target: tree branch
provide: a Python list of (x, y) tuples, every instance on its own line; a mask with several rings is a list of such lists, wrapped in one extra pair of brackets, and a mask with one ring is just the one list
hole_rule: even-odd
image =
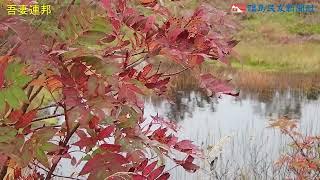
[(127, 68), (129, 68), (134, 67), (138, 65), (146, 59), (145, 57), (140, 57), (139, 59), (133, 62), (128, 65), (127, 64)]
[(35, 93), (30, 97), (29, 101), (30, 105), (33, 100), (40, 92), (43, 88), (43, 86), (42, 86), (40, 87), (39, 87)]
[[(58, 164), (62, 157), (60, 156), (52, 165), (49, 171), (48, 172), (47, 176), (46, 176), (45, 180), (50, 180), (52, 175), (53, 175), (53, 173)], [(62, 147), (66, 147), (69, 141), (72, 136), (76, 131), (77, 129), (80, 125), (78, 122), (75, 127), (72, 130), (66, 137), (62, 145)], [(63, 150), (60, 150), (60, 154), (61, 153), (65, 150), (61, 149)], [(66, 151), (65, 153), (67, 153)]]
[(67, 112), (66, 104), (64, 103), (63, 107), (65, 114), (65, 119), (67, 131), (67, 137), (69, 135), (70, 131), (69, 123), (68, 119)]
[(63, 113), (61, 114), (56, 114), (43, 117), (37, 118), (32, 120), (32, 122), (35, 122), (48, 119), (61, 116), (66, 115)]
[(53, 107), (60, 106), (59, 104), (50, 104), (52, 105), (43, 106), (45, 107), (38, 108), (38, 110), (42, 110)]
[(185, 68), (177, 72), (173, 73), (165, 74), (161, 76), (170, 76), (177, 75), (189, 69), (188, 67)]

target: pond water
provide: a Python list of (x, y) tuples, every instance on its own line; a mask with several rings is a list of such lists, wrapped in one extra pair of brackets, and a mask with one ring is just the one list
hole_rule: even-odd
[[(204, 149), (206, 149), (214, 147), (215, 151), (209, 158), (210, 161), (217, 156), (216, 166), (212, 172), (205, 160), (198, 162), (202, 168), (196, 173), (189, 173), (185, 171), (180, 167), (170, 169), (171, 179), (179, 180), (200, 179), (284, 179), (288, 172), (283, 172), (274, 166), (274, 163), (282, 153), (288, 150), (289, 139), (282, 135), (279, 130), (268, 128), (271, 119), (285, 116), (299, 120), (299, 129), (306, 134), (320, 134), (320, 103), (319, 92), (304, 93), (296, 90), (268, 90), (261, 92), (257, 92), (253, 90), (241, 90), (240, 97), (235, 97), (223, 95), (221, 98), (210, 98), (197, 88), (192, 88), (184, 88), (177, 90), (174, 89), (171, 95), (173, 103), (153, 97), (147, 98), (145, 102), (145, 117), (150, 119), (150, 115), (154, 115), (158, 114), (172, 120), (176, 120), (180, 128), (178, 134), (181, 139), (189, 139)], [(67, 176), (80, 169), (83, 164), (77, 167), (70, 166), (70, 160), (62, 160), (57, 169), (57, 174), (62, 174)], [(83, 153), (74, 153), (73, 155), (79, 158), (83, 157)], [(172, 163), (168, 162), (167, 170), (175, 165)]]
[[(240, 97), (224, 96), (220, 98), (207, 98), (206, 95), (198, 91), (181, 91), (176, 93), (173, 104), (166, 101), (155, 100), (151, 98), (146, 101), (145, 117), (158, 113), (163, 116), (177, 120), (180, 126), (179, 137), (192, 140), (198, 145), (206, 149), (209, 146), (221, 144), (221, 152), (217, 151), (216, 156), (218, 157), (216, 169), (210, 173), (206, 166), (202, 164), (202, 170), (194, 174), (185, 172), (182, 168), (176, 168), (171, 171), (173, 179), (179, 180), (184, 179), (215, 179), (241, 179), (242, 176), (251, 179), (268, 179), (277, 177), (281, 180), (285, 174), (275, 171), (273, 164), (280, 154), (286, 150), (289, 141), (281, 134), (279, 130), (268, 128), (269, 120), (284, 116), (284, 115), (299, 120), (299, 127), (303, 133), (310, 134), (320, 133), (320, 101), (317, 94), (309, 95), (288, 90), (283, 92), (274, 91), (270, 93), (262, 94), (257, 93), (243, 92)], [(222, 138), (223, 142), (219, 142)]]

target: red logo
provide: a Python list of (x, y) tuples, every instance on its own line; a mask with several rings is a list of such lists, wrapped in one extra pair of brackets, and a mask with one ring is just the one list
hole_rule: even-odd
[(246, 12), (246, 4), (242, 4), (238, 3), (240, 4), (232, 4), (231, 7), (231, 12), (234, 13), (242, 13)]

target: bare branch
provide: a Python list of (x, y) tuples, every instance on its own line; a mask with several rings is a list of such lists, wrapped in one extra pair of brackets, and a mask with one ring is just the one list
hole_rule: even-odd
[[(48, 172), (47, 176), (46, 176), (45, 180), (50, 180), (52, 175), (53, 175), (53, 173), (58, 164), (62, 157), (60, 156), (52, 165), (49, 171)], [(67, 136), (64, 141), (62, 145), (62, 147), (66, 147), (69, 141), (72, 136), (76, 131), (77, 129), (80, 125), (78, 122), (75, 127), (72, 130)], [(64, 150), (60, 150), (60, 153), (63, 153)]]
[(63, 113), (61, 114), (56, 114), (43, 117), (37, 118), (32, 120), (32, 122), (35, 122), (48, 119), (61, 116), (66, 115)]
[(185, 68), (179, 71), (174, 73), (167, 74), (161, 75), (164, 76), (170, 76), (177, 75), (189, 69), (188, 67)]
[(53, 107), (60, 106), (59, 104), (50, 104), (52, 105), (43, 106), (45, 107), (38, 108), (38, 110), (42, 110)]

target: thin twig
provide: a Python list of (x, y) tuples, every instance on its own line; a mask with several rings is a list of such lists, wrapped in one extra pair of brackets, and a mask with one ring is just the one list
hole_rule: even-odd
[(68, 136), (70, 132), (70, 128), (67, 113), (68, 115), (66, 105), (64, 102), (63, 108), (65, 113), (65, 120), (67, 131), (67, 136)]
[(139, 59), (133, 62), (128, 65), (127, 64), (127, 68), (129, 68), (134, 67), (138, 65), (146, 59), (145, 57), (140, 57)]
[(147, 51), (143, 50), (143, 51), (130, 55), (132, 56), (141, 55), (139, 54), (147, 53)]
[(38, 108), (38, 110), (42, 110), (53, 107), (59, 106), (59, 104), (50, 104), (52, 105), (43, 106), (45, 107)]
[(30, 105), (33, 100), (40, 92), (43, 88), (43, 86), (42, 86), (40, 87), (39, 87), (35, 93), (30, 97), (29, 101)]
[(32, 131), (36, 131), (41, 129), (44, 128), (57, 127), (61, 127), (61, 125), (45, 126), (46, 125), (39, 127), (32, 130)]
[(61, 116), (66, 115), (63, 113), (61, 114), (56, 114), (43, 117), (33, 119), (32, 122), (35, 122), (48, 119)]
[(162, 61), (160, 61), (155, 74), (159, 74), (157, 73), (159, 72)]
[(177, 75), (189, 69), (190, 68), (185, 68), (177, 72), (173, 73), (165, 74), (161, 76), (170, 76)]

